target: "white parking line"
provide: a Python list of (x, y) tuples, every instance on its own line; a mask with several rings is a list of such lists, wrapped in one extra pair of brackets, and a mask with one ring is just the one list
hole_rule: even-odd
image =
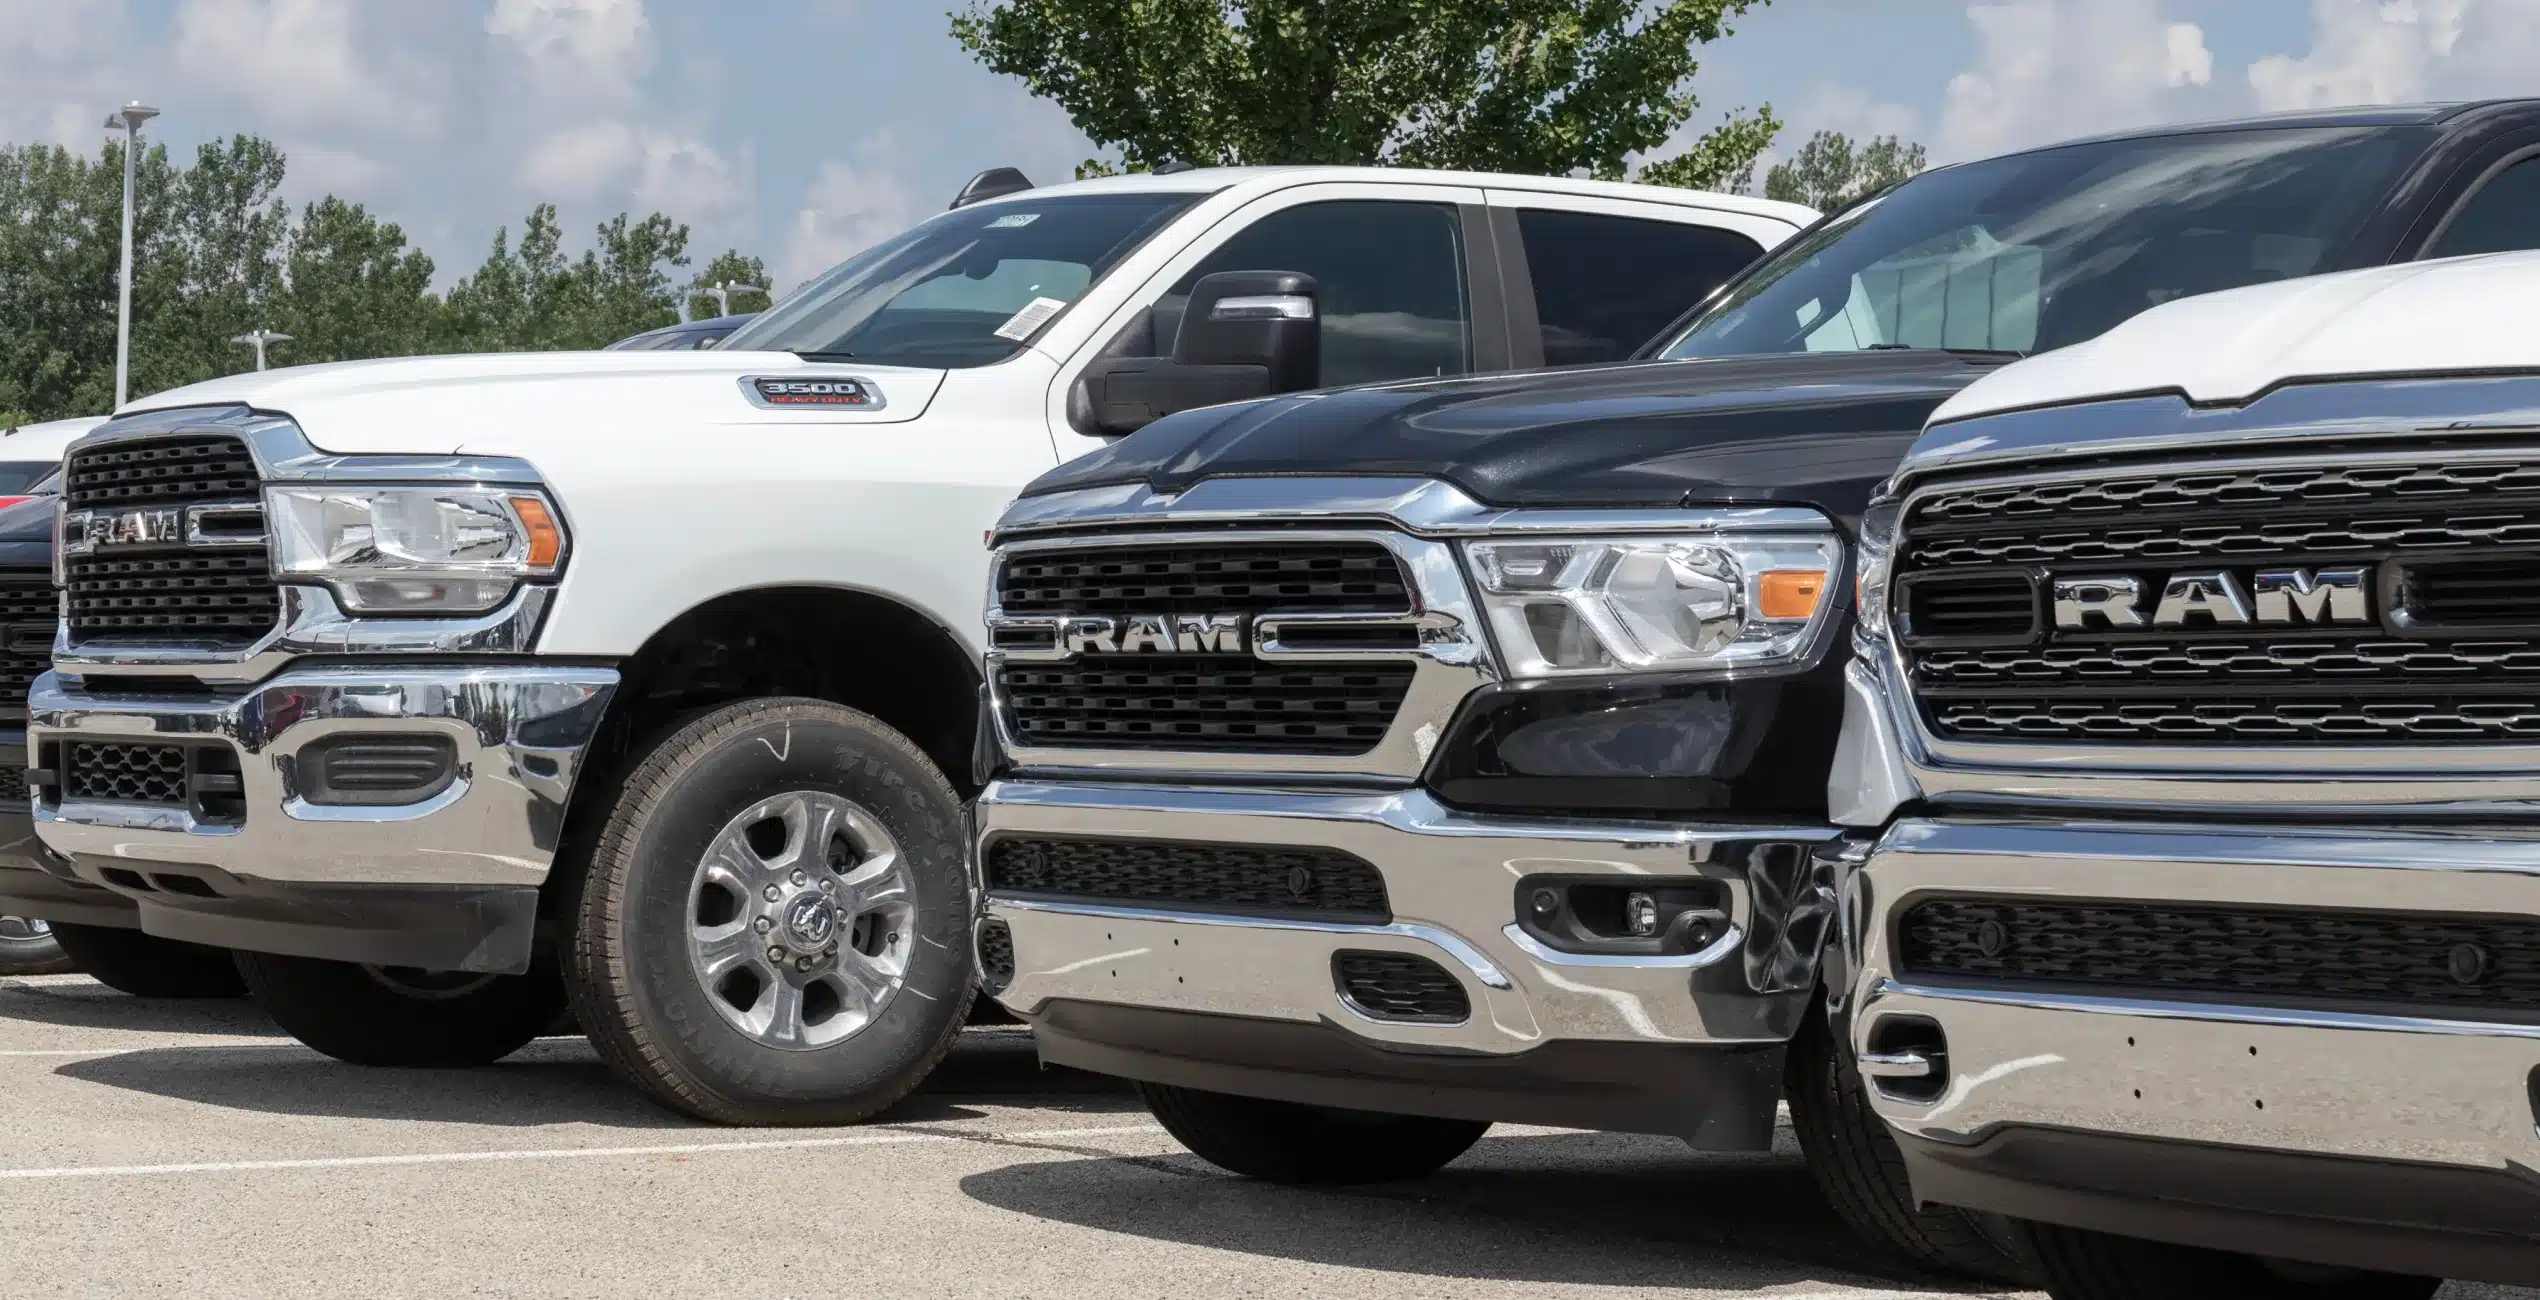
[(828, 1137), (580, 1148), (447, 1152), (270, 1160), (219, 1161), (142, 1165), (0, 1169), (0, 1180), (146, 1177), (191, 1174), (384, 1167), (493, 1162), (583, 1159), (805, 1150), (990, 1139), (1005, 1143), (1054, 1141), (1101, 1136), (1163, 1133), (1159, 1125), (1135, 1125), (1008, 1133), (887, 1130)]

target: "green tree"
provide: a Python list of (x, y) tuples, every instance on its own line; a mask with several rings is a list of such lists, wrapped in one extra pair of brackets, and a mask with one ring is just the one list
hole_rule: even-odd
[(720, 309), (715, 299), (697, 292), (703, 287), (719, 284), (738, 284), (760, 286), (760, 292), (730, 294), (731, 310), (736, 313), (763, 311), (771, 305), (771, 296), (767, 291), (772, 285), (762, 258), (742, 254), (736, 249), (729, 249), (711, 258), (691, 279), (685, 291), (691, 299), (690, 310), (693, 316), (704, 317)]
[[(951, 20), (954, 37), (991, 70), (1021, 78), (1034, 93), (1057, 102), (1085, 134), (1140, 170), (1176, 160), (1202, 164), (1345, 163), (1623, 177), (1631, 159), (1660, 147), (1693, 114), (1696, 53), (1756, 0), (973, 0)], [(1769, 139), (1775, 124), (1768, 108), (1731, 118), (1653, 174), (1667, 183), (1712, 185), (1735, 178)]]
[(1927, 165), (1926, 149), (1920, 143), (1907, 144), (1894, 135), (1870, 138), (1858, 145), (1843, 133), (1821, 129), (1789, 161), (1775, 164), (1765, 173), (1764, 197), (1809, 205), (1825, 212), (1920, 173)]
[(474, 274), (453, 285), (446, 297), (445, 349), (456, 351), (509, 351), (599, 347), (628, 335), (677, 321), (678, 315), (670, 269), (687, 265), (688, 228), (656, 212), (637, 222), (624, 213), (597, 227), (594, 247), (576, 261), (566, 256), (554, 206), (542, 203), (529, 214), (517, 246), (510, 245), (508, 228), (498, 231), (487, 259)]
[(401, 227), (377, 220), (361, 205), (329, 195), (304, 207), (292, 235), (284, 267), (286, 286), (270, 303), (271, 326), (294, 337), (276, 353), (278, 363), (296, 364), (408, 355), (432, 351), (441, 336), (442, 302), (431, 290), (435, 263), (421, 251), (408, 247)]

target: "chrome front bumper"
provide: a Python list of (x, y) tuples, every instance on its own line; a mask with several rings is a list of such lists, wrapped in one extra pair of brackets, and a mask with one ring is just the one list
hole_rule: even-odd
[[(1831, 915), (1832, 894), (1812, 850), (1835, 834), (1820, 826), (1686, 826), (1653, 822), (1550, 822), (1456, 814), (1418, 790), (1348, 793), (1006, 781), (991, 785), (976, 804), (981, 851), (1005, 835), (1337, 848), (1377, 867), (1394, 913), (1391, 924), (1345, 924), (986, 894), (983, 914), (1011, 931), (1014, 971), (999, 1000), (1043, 1030), (1044, 1049), (1099, 1007), (1214, 1018), (1222, 1023), (1323, 1029), (1382, 1072), (1384, 1060), (1454, 1058), (1477, 1070), (1492, 1060), (1512, 1064), (1553, 1044), (1705, 1050), (1777, 1049), (1794, 1031), (1814, 987), (1817, 941)], [(1537, 874), (1581, 878), (1703, 877), (1719, 882), (1730, 899), (1730, 930), (1697, 952), (1671, 956), (1590, 955), (1553, 950), (1516, 924), (1517, 881)], [(1343, 950), (1411, 953), (1432, 960), (1462, 983), (1474, 1012), (1461, 1024), (1409, 1023), (1370, 1016), (1338, 991), (1333, 956)], [(1207, 1055), (1202, 1039), (1223, 1041), (1229, 1029), (1188, 1038), (1176, 1053)]]
[[(37, 834), (89, 877), (121, 863), (194, 864), (262, 881), (333, 885), (536, 886), (544, 879), (557, 845), (565, 806), (618, 674), (595, 667), (350, 665), (292, 669), (234, 695), (199, 697), (92, 693), (47, 673), (31, 689), (29, 747), (40, 755), (52, 741), (222, 740), (238, 752), (247, 813), (240, 825), (204, 825), (180, 807), (100, 801), (35, 802)], [(313, 741), (359, 732), (437, 735), (455, 744), (459, 776), (447, 789), (419, 803), (396, 806), (323, 806), (309, 803), (294, 786), (294, 758)]]
[[(1845, 943), (1858, 966), (1849, 1028), (1881, 1114), (1900, 1133), (1917, 1192), (1924, 1199), (2211, 1246), (2374, 1267), (2531, 1283), (2540, 1272), (2540, 1026), (2167, 999), (2082, 989), (1918, 980), (1898, 970), (1897, 921), (1914, 902), (1930, 895), (2365, 910), (2383, 914), (2540, 916), (2540, 838), (2503, 833), (1911, 820), (1896, 823), (1846, 885)], [(1895, 1060), (1893, 1022), (1937, 1025), (1947, 1082), (1927, 1101), (1913, 1060)]]

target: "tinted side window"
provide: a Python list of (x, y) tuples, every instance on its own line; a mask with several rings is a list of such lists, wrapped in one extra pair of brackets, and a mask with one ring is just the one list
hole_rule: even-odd
[(1331, 386), (1464, 373), (1470, 369), (1470, 324), (1458, 214), (1453, 206), (1380, 201), (1344, 201), (1304, 205), (1272, 214), (1235, 235), (1174, 286), (1154, 312), (1158, 354), (1169, 355), (1189, 293), (1200, 277), (1222, 271), (1292, 271), (1313, 276), (1319, 284), (1321, 323), (1321, 383)]
[(2540, 248), (2540, 156), (2521, 161), (2494, 176), (2469, 197), (2428, 254), (2431, 258)]
[(1763, 252), (1757, 242), (1733, 232), (1695, 225), (1588, 213), (1522, 209), (1517, 218), (1536, 301), (1546, 365), (1561, 366), (1621, 360)]

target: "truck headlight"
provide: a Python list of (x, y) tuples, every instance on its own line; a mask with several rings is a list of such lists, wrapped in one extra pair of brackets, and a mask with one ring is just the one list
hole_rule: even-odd
[(1883, 640), (1889, 632), (1887, 594), (1900, 511), (1899, 504), (1892, 500), (1873, 501), (1861, 518), (1858, 551), (1858, 574), (1855, 593), (1860, 633), (1872, 639)]
[(568, 542), (557, 512), (542, 493), (528, 489), (426, 486), (273, 486), (264, 494), (277, 578), (323, 581), (348, 613), (479, 613), (502, 605), (521, 579), (553, 576), (562, 565)]
[(1840, 571), (1841, 545), (1832, 535), (1678, 536), (1479, 539), (1465, 544), (1484, 610), (1513, 677), (1540, 678), (1635, 672), (1754, 669), (1786, 664), (1807, 654), (1834, 602), (1826, 590)]

